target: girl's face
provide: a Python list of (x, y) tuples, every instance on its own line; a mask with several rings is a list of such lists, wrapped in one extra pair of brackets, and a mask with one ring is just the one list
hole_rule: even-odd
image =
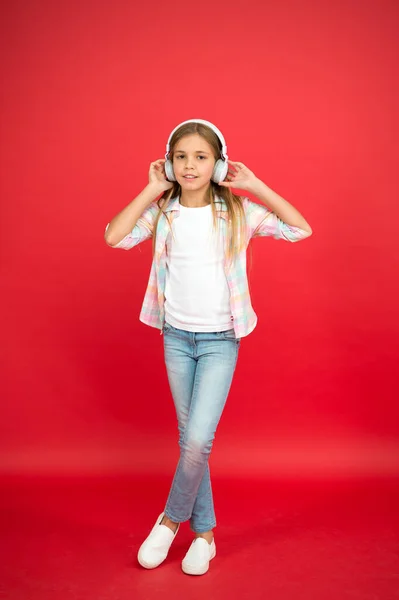
[[(205, 139), (198, 134), (189, 134), (180, 139), (175, 148), (173, 154), (173, 167), (176, 179), (183, 189), (190, 190), (196, 190), (204, 185), (209, 183), (215, 164), (215, 159), (212, 148)], [(186, 178), (187, 175), (195, 176), (191, 178)]]

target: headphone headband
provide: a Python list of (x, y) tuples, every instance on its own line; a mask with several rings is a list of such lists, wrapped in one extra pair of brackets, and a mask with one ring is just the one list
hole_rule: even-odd
[(167, 158), (170, 150), (170, 142), (174, 132), (178, 129), (183, 125), (187, 123), (193, 122), (200, 123), (206, 125), (214, 131), (217, 135), (220, 140), (222, 145), (221, 155), (226, 161), (228, 158), (227, 151), (227, 147), (223, 136), (220, 130), (214, 125), (210, 122), (202, 119), (191, 119), (183, 122), (176, 126), (171, 133), (168, 140), (166, 147), (166, 151), (165, 158)]

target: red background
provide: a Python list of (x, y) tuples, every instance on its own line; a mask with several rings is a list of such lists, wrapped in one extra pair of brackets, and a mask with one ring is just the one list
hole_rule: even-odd
[(213, 121), (225, 135), (230, 159), (241, 161), (298, 209), (313, 227), (313, 236), (297, 245), (264, 237), (254, 240), (250, 279), (253, 304), (259, 320), (255, 331), (243, 339), (233, 386), (217, 434), (212, 455), (213, 474), (375, 475), (399, 472), (398, 342), (397, 127), (398, 85), (397, 3), (393, 2), (332, 2), (214, 3), (207, 0), (201, 3), (63, 2), (15, 2), (3, 8), (0, 42), (2, 61), (1, 212), (2, 381), (0, 473), (172, 473), (178, 457), (177, 424), (163, 360), (162, 336), (138, 320), (151, 263), (150, 241), (127, 252), (109, 249), (102, 238), (106, 223), (139, 193), (148, 181), (149, 162), (163, 157), (169, 132), (182, 120), (199, 117)]

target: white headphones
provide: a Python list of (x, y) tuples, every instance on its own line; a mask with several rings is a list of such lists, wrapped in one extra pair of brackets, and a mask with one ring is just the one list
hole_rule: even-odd
[(201, 119), (192, 119), (180, 123), (170, 134), (166, 147), (166, 152), (165, 157), (166, 161), (164, 166), (167, 179), (170, 181), (176, 181), (172, 162), (169, 158), (170, 148), (170, 143), (173, 133), (181, 126), (187, 123), (194, 122), (201, 123), (208, 126), (216, 133), (220, 140), (222, 145), (221, 158), (217, 159), (211, 178), (215, 183), (219, 183), (225, 179), (228, 171), (228, 162), (227, 147), (223, 136), (220, 130), (214, 125), (208, 121)]

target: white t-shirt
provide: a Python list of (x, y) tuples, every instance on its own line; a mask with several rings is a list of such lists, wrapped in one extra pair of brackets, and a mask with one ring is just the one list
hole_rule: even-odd
[(233, 323), (230, 305), (230, 293), (223, 266), (224, 259), (223, 238), (222, 233), (213, 229), (212, 204), (196, 208), (189, 208), (180, 204), (180, 216), (172, 221), (173, 237), (170, 233), (167, 239), (166, 273), (165, 292), (165, 321), (177, 328), (195, 332), (223, 331), (233, 328)]

